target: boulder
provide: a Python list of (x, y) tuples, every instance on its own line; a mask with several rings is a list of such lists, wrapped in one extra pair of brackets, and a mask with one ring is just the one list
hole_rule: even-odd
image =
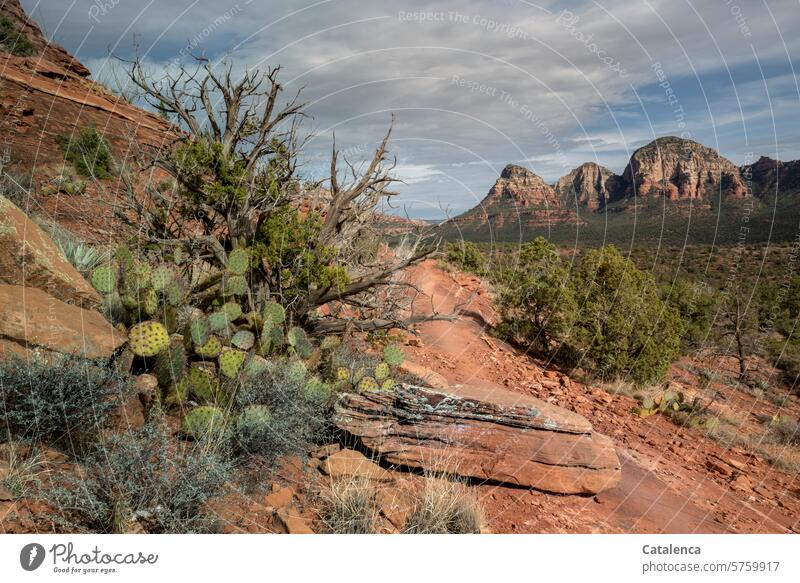
[(360, 452), (349, 449), (344, 449), (327, 457), (320, 465), (320, 471), (324, 474), (334, 479), (357, 477), (381, 481), (391, 481), (391, 474), (366, 457)]
[(45, 232), (22, 211), (7, 199), (0, 195), (0, 277), (0, 283), (23, 286), (40, 289), (61, 301), (87, 308), (100, 306), (101, 297), (64, 256), (60, 250)]
[(0, 347), (0, 356), (9, 352), (16, 352), (20, 349), (43, 349), (55, 352), (82, 355), (88, 358), (106, 358), (126, 342), (125, 334), (116, 329), (98, 313), (65, 303), (36, 288), (24, 286), (0, 284), (0, 339), (6, 341)]
[(340, 394), (335, 404), (334, 422), (341, 430), (360, 439), (363, 445), (389, 463), (417, 469), (439, 471), (465, 477), (515, 485), (563, 494), (593, 494), (615, 486), (620, 480), (620, 462), (610, 439), (594, 432), (589, 422), (579, 415), (532, 397), (515, 393), (492, 385), (458, 385), (442, 389), (401, 384), (391, 393)]

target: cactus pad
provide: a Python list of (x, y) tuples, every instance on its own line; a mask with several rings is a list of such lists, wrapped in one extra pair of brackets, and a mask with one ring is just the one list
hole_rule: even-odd
[(228, 315), (223, 311), (218, 311), (209, 315), (208, 320), (211, 330), (215, 332), (220, 332), (226, 329), (230, 323)]
[(341, 344), (341, 340), (339, 336), (326, 336), (320, 344), (320, 348), (325, 351), (333, 350)]
[(194, 409), (187, 413), (183, 420), (182, 427), (183, 432), (197, 440), (222, 436), (226, 433), (227, 427), (227, 423), (223, 411), (216, 407), (210, 406), (202, 406)]
[(364, 377), (358, 382), (357, 387), (358, 392), (374, 392), (378, 390), (379, 386), (377, 382), (374, 378), (370, 377)]
[(395, 379), (391, 378), (387, 378), (382, 382), (381, 386), (381, 390), (384, 391), (389, 392), (393, 390), (396, 384), (396, 383)]
[(325, 401), (331, 396), (331, 388), (327, 383), (323, 382), (320, 378), (315, 376), (310, 379), (306, 384), (305, 391), (307, 396), (311, 399), (317, 401)]
[(248, 290), (247, 280), (242, 275), (233, 275), (225, 278), (223, 286), (223, 294), (226, 296), (239, 296), (246, 295)]
[(148, 315), (152, 316), (156, 314), (158, 310), (158, 297), (157, 292), (152, 288), (148, 288), (144, 295), (143, 307), (145, 311)]
[(204, 345), (208, 342), (211, 335), (211, 331), (209, 323), (205, 316), (198, 316), (189, 321), (189, 330), (192, 342), (196, 345), (200, 346)]
[(117, 275), (115, 269), (108, 265), (104, 265), (99, 267), (98, 267), (92, 272), (91, 281), (94, 288), (100, 293), (105, 295), (110, 294), (116, 290), (117, 284)]
[(226, 376), (230, 378), (235, 378), (244, 362), (246, 355), (244, 351), (233, 349), (223, 350), (218, 359), (219, 361), (220, 371)]
[(154, 290), (159, 291), (164, 291), (173, 279), (174, 275), (170, 268), (163, 266), (159, 266), (152, 272), (151, 279), (151, 284)]
[(246, 351), (250, 349), (254, 346), (255, 341), (255, 337), (253, 333), (249, 331), (245, 330), (240, 330), (234, 334), (231, 340), (231, 344), (235, 347)]
[(146, 321), (131, 327), (129, 334), (129, 341), (130, 347), (134, 354), (139, 356), (150, 357), (154, 356), (169, 346), (170, 342), (168, 332), (164, 325), (157, 322), (150, 321)]
[(196, 367), (191, 367), (186, 376), (188, 391), (201, 402), (208, 403), (215, 403), (218, 392), (218, 385), (215, 379), (209, 371)]
[(172, 341), (166, 349), (158, 353), (156, 357), (155, 373), (162, 387), (169, 387), (178, 382), (184, 377), (187, 360), (186, 351), (181, 341)]
[(385, 362), (381, 362), (375, 367), (374, 372), (374, 378), (378, 381), (382, 381), (389, 377), (390, 369), (389, 365)]
[(245, 365), (243, 371), (246, 376), (253, 377), (257, 376), (267, 371), (270, 367), (270, 362), (258, 355), (253, 355), (249, 361)]
[(227, 302), (221, 307), (221, 311), (227, 315), (230, 322), (234, 321), (241, 317), (242, 313), (241, 307), (238, 303), (234, 302)]
[(244, 275), (249, 266), (250, 258), (250, 254), (244, 249), (239, 248), (232, 251), (228, 257), (228, 271), (236, 275)]
[(282, 324), (285, 320), (285, 311), (283, 307), (276, 302), (269, 302), (264, 305), (262, 312), (265, 320), (271, 320), (272, 324)]
[(304, 330), (298, 327), (292, 327), (287, 334), (287, 341), (297, 354), (303, 358), (307, 358), (311, 355), (313, 348)]
[(391, 367), (396, 367), (402, 364), (404, 360), (404, 354), (402, 350), (399, 346), (392, 344), (385, 346), (383, 353), (384, 359), (387, 364)]
[(220, 353), (222, 349), (222, 345), (217, 337), (213, 336), (210, 336), (208, 341), (204, 344), (195, 346), (195, 353), (202, 358), (216, 358)]
[(245, 408), (240, 414), (237, 420), (237, 428), (240, 431), (264, 431), (268, 429), (271, 416), (270, 412), (267, 406), (263, 405), (252, 405)]
[(337, 380), (342, 381), (348, 381), (350, 378), (350, 369), (343, 367), (339, 367), (336, 372), (336, 376)]

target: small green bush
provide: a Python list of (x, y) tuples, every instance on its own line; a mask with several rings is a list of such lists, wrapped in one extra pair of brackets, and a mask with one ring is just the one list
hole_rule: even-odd
[(451, 243), (446, 246), (445, 251), (446, 260), (463, 271), (481, 275), (486, 274), (486, 258), (474, 242), (462, 242), (456, 243)]
[(117, 370), (111, 362), (100, 360), (89, 360), (72, 356), (53, 356), (27, 359), (12, 357), (0, 363), (0, 403), (9, 432), (12, 437), (22, 440), (71, 443), (74, 439), (94, 434), (104, 425), (109, 413), (130, 394), (132, 387), (130, 378)]
[[(272, 367), (258, 375), (243, 380), (236, 392), (236, 409), (245, 415), (234, 427), (234, 449), (240, 453), (262, 455), (268, 462), (275, 462), (278, 457), (301, 453), (308, 444), (320, 438), (329, 427), (329, 418), (326, 403), (318, 399), (314, 393), (308, 390), (310, 376), (298, 375), (289, 359), (277, 359)], [(251, 407), (259, 407), (260, 411), (268, 411), (268, 415), (250, 415), (243, 412), (256, 410)]]
[(114, 172), (114, 161), (109, 147), (104, 137), (94, 127), (82, 127), (77, 135), (64, 135), (56, 136), (55, 139), (63, 151), (66, 161), (73, 165), (79, 174), (85, 176), (96, 179), (107, 179), (112, 177)]
[(34, 51), (34, 47), (25, 34), (18, 30), (12, 21), (7, 16), (0, 16), (0, 50), (11, 53), (18, 56), (28, 56), (32, 55)]
[(192, 442), (178, 442), (171, 440), (166, 428), (155, 424), (148, 424), (143, 429), (115, 435), (92, 451), (84, 461), (85, 475), (60, 478), (53, 488), (44, 492), (45, 498), (60, 510), (61, 517), (72, 531), (82, 529), (102, 533), (128, 533), (135, 521), (149, 533), (197, 533), (212, 532), (217, 528), (214, 518), (201, 512), (201, 506), (219, 491), (230, 475), (231, 465), (215, 452)]
[(7, 199), (23, 211), (27, 213), (33, 210), (32, 205), (33, 199), (30, 195), (32, 177), (30, 173), (26, 174), (10, 173), (3, 171), (0, 175), (0, 195)]

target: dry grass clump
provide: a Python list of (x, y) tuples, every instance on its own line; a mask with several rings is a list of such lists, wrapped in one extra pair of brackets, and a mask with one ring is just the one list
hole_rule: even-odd
[(356, 476), (351, 479), (334, 481), (329, 489), (323, 496), (323, 503), (320, 515), (320, 519), (326, 530), (331, 533), (342, 534), (373, 534), (379, 532), (379, 509), (376, 498), (376, 490), (370, 480)]
[(402, 532), (413, 534), (476, 534), (480, 532), (484, 519), (483, 512), (478, 502), (463, 483), (428, 477), (422, 492), (417, 499)]

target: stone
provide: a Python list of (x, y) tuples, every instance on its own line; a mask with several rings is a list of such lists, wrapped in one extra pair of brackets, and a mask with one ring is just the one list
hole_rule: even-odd
[(427, 386), (440, 388), (449, 386), (450, 384), (445, 377), (440, 374), (410, 360), (406, 360), (397, 368), (401, 371), (420, 379), (421, 382)]
[(554, 187), (557, 194), (566, 204), (582, 206), (592, 210), (596, 210), (603, 207), (618, 194), (621, 184), (621, 179), (610, 170), (593, 162), (588, 162), (579, 166), (558, 180)]
[(706, 462), (706, 467), (711, 470), (721, 474), (726, 477), (732, 475), (733, 471), (729, 466), (716, 458), (709, 458)]
[(0, 483), (0, 502), (13, 501), (15, 498), (13, 494), (7, 487)]
[(376, 496), (376, 501), (382, 515), (397, 529), (402, 529), (406, 522), (409, 515), (413, 508), (414, 500), (410, 493), (403, 488), (392, 487), (377, 489)]
[(38, 348), (55, 352), (82, 355), (88, 358), (108, 358), (118, 348), (126, 342), (125, 334), (116, 329), (98, 313), (65, 303), (37, 288), (14, 285), (0, 285), (0, 337), (13, 342), (24, 350)]
[(343, 478), (350, 478), (354, 476), (380, 481), (390, 481), (392, 478), (390, 472), (382, 468), (372, 461), (360, 452), (349, 449), (343, 449), (326, 458), (320, 465), (320, 471), (324, 474), (334, 479)]
[(275, 490), (264, 498), (264, 505), (276, 508), (280, 508), (288, 506), (293, 502), (294, 492), (290, 487), (284, 487)]
[(341, 446), (337, 443), (333, 443), (322, 446), (316, 450), (311, 453), (311, 457), (319, 459), (324, 459), (337, 452), (341, 450)]
[(0, 283), (39, 289), (64, 302), (86, 308), (97, 308), (101, 303), (101, 297), (68, 260), (46, 233), (21, 210), (4, 197), (0, 196), (0, 277)]
[(750, 478), (745, 474), (739, 473), (731, 482), (731, 486), (736, 489), (744, 491), (751, 491), (753, 487)]
[(390, 464), (425, 470), (441, 471), (460, 476), (568, 494), (594, 494), (613, 487), (620, 481), (620, 462), (612, 443), (608, 438), (593, 431), (590, 423), (582, 416), (529, 396), (515, 393), (492, 385), (457, 385), (443, 389), (400, 384), (393, 393), (340, 394), (334, 406), (334, 423), (343, 431), (358, 438), (364, 446)]
[(711, 148), (690, 140), (669, 136), (657, 139), (634, 152), (623, 174), (622, 179), (626, 186), (625, 196), (646, 198), (662, 196), (670, 200), (705, 200), (719, 196), (721, 190), (723, 194), (742, 198), (749, 193), (738, 167)]
[(314, 534), (313, 530), (305, 519), (300, 514), (294, 506), (279, 509), (276, 513), (276, 517), (280, 525), (287, 534)]

